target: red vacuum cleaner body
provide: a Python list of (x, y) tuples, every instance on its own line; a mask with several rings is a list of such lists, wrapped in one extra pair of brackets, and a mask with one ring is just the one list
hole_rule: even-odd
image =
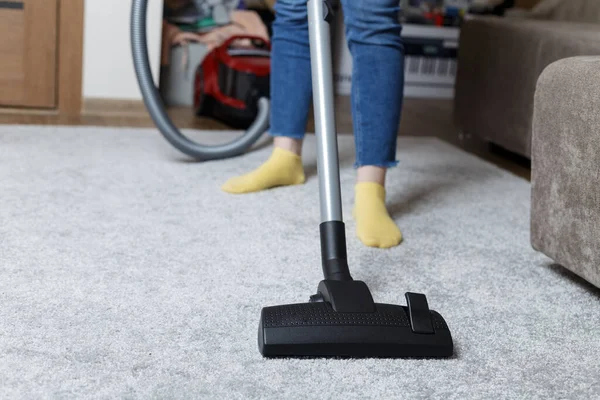
[[(263, 38), (245, 35), (232, 37), (209, 53), (197, 70), (196, 74), (194, 96), (194, 105), (197, 115), (216, 119), (233, 128), (240, 129), (247, 129), (256, 118), (258, 111), (258, 100), (262, 97), (269, 97), (270, 91), (270, 43)], [(253, 46), (234, 46), (241, 39), (249, 40)]]

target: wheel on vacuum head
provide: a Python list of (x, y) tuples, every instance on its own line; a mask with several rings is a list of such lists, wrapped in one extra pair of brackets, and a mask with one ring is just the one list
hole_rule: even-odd
[(150, 66), (147, 44), (147, 12), (148, 0), (133, 0), (132, 5), (130, 32), (132, 53), (137, 80), (147, 109), (157, 127), (166, 140), (183, 153), (198, 160), (209, 160), (226, 158), (240, 155), (250, 149), (268, 128), (270, 106), (268, 98), (264, 97), (259, 100), (257, 117), (248, 129), (239, 137), (225, 144), (213, 145), (204, 145), (193, 141), (184, 135), (174, 124), (167, 113), (158, 89), (155, 84)]

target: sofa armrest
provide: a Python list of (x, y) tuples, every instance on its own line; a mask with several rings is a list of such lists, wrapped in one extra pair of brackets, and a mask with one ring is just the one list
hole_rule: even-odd
[(535, 96), (535, 108), (533, 120), (532, 183), (532, 204), (531, 237), (533, 247), (600, 288), (600, 57), (577, 57), (562, 60), (551, 65), (540, 76)]

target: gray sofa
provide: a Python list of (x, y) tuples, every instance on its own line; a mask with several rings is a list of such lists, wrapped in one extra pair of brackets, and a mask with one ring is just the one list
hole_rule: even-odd
[(455, 101), (455, 121), (460, 130), (467, 135), (478, 137), (529, 158), (531, 154), (532, 123), (534, 96), (537, 81), (543, 70), (555, 61), (574, 56), (600, 55), (600, 0), (544, 0), (529, 13), (516, 17), (476, 17), (467, 20), (461, 31)]
[(531, 238), (533, 247), (594, 285), (600, 288), (600, 57), (576, 57), (562, 60), (552, 64), (542, 73), (537, 84), (534, 102), (532, 152), (532, 195)]

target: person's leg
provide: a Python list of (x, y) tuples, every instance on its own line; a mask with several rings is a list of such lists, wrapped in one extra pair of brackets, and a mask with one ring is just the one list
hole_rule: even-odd
[(401, 114), (404, 84), (404, 50), (401, 38), (401, 26), (399, 20), (399, 2), (395, 0), (342, 0), (348, 45), (353, 58), (352, 106), (356, 153), (357, 182), (355, 188), (355, 203), (353, 212), (357, 226), (357, 235), (362, 242), (368, 246), (385, 248), (394, 246), (400, 243), (402, 239), (401, 232), (388, 213), (385, 203), (385, 178), (387, 169), (397, 165), (396, 156), (397, 133)]
[(274, 148), (271, 157), (257, 169), (245, 175), (230, 179), (221, 188), (228, 193), (248, 193), (267, 189), (278, 186), (301, 184), (306, 180), (301, 160), (302, 141), (305, 134), (307, 119), (311, 105), (312, 85), (306, 0), (277, 0), (275, 7), (275, 18), (273, 25), (271, 64), (271, 106), (270, 135), (274, 137)]

